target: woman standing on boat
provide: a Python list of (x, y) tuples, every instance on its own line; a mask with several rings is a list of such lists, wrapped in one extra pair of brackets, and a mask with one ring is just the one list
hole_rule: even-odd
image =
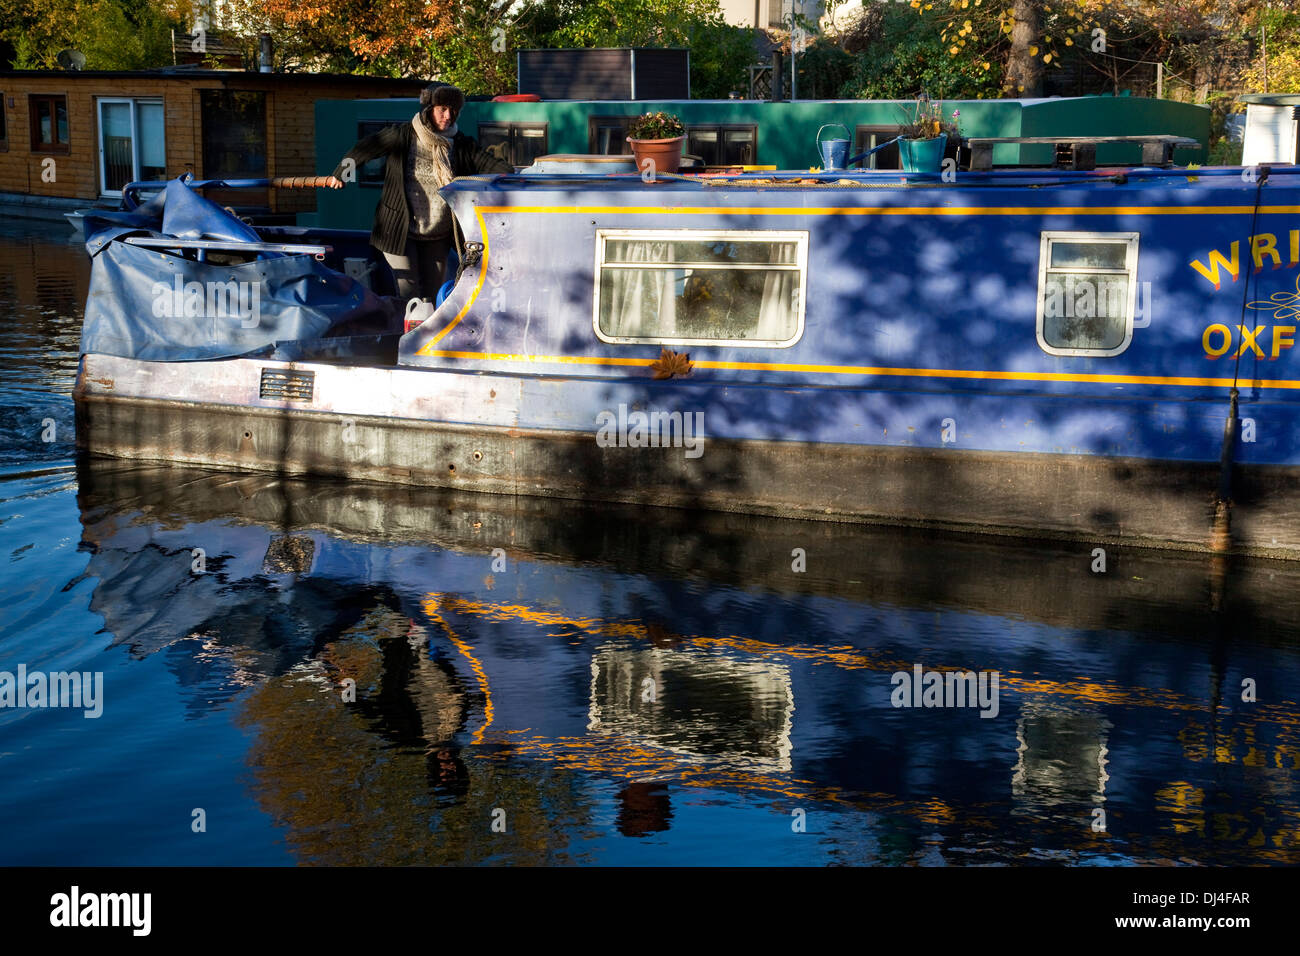
[(383, 253), (396, 278), (398, 295), (406, 299), (418, 296), (433, 301), (442, 283), (452, 237), (453, 213), (437, 192), (456, 176), (513, 172), (511, 167), (491, 153), (478, 149), (474, 139), (459, 131), (456, 121), (466, 99), (459, 89), (445, 85), (430, 85), (420, 95), (421, 110), (407, 123), (392, 125), (358, 142), (334, 171), (329, 185), (341, 189), (345, 166), (350, 158), (353, 171), (365, 163), (382, 155), (387, 157), (383, 189), (377, 206), (370, 243)]

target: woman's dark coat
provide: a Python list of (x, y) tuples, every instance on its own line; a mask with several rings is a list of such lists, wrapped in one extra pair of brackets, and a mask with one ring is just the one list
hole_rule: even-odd
[[(358, 142), (332, 174), (342, 180), (344, 162), (349, 158), (355, 163), (354, 172), (367, 162), (380, 156), (387, 156), (384, 184), (376, 210), (370, 243), (381, 251), (397, 255), (404, 254), (411, 223), (405, 188), (405, 163), (409, 154), (414, 130), (410, 122), (388, 126)], [(478, 149), (475, 139), (457, 131), (451, 149), (451, 163), (453, 176), (514, 172), (513, 168), (488, 151)]]

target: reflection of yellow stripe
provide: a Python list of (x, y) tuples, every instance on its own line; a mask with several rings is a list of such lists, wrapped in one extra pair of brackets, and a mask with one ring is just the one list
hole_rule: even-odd
[[(1103, 384), (1123, 384), (1230, 387), (1235, 383), (1231, 378), (1220, 378), (1105, 374), (882, 367), (784, 363), (730, 362), (699, 360), (692, 363), (696, 368), (713, 369), (796, 372), (852, 375), (1011, 381), (1052, 381)], [(431, 349), (420, 354), (449, 358), (506, 362), (567, 364), (639, 367), (648, 367), (658, 359), (587, 356), (551, 356), (435, 350)], [(1300, 389), (1300, 380), (1260, 380), (1241, 378), (1236, 383), (1240, 387)]]
[[(565, 632), (579, 631), (595, 637), (628, 638), (649, 643), (666, 636), (701, 650), (728, 651), (758, 656), (772, 655), (834, 666), (847, 670), (865, 670), (894, 673), (911, 672), (914, 664), (844, 645), (822, 647), (805, 644), (780, 645), (736, 635), (725, 637), (705, 637), (696, 635), (652, 633), (650, 628), (637, 620), (611, 620), (600, 618), (571, 618), (565, 614), (524, 605), (494, 604), (430, 593), (424, 607), (442, 607), (451, 613), (477, 616), (493, 622), (516, 620)], [(1108, 704), (1129, 707), (1155, 707), (1163, 710), (1202, 713), (1213, 710), (1203, 700), (1166, 689), (1132, 687), (1086, 680), (1058, 681), (1027, 676), (1015, 671), (1000, 671), (999, 685), (1029, 695), (1064, 697), (1093, 704)], [(1259, 705), (1256, 713), (1287, 727), (1300, 726), (1291, 700), (1271, 705)], [(963, 670), (939, 663), (925, 667), (930, 671)]]
[(430, 620), (441, 626), (457, 649), (469, 662), (484, 695), (484, 723), (476, 730), (472, 740), (475, 744), (482, 743), (483, 735), (494, 719), (494, 708), (486, 673), (481, 663), (473, 655), (469, 646), (459, 638), (439, 612), (441, 595), (431, 593), (422, 606)]

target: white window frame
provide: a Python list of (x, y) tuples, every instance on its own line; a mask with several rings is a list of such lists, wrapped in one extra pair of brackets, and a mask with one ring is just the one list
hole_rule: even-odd
[[(804, 333), (809, 235), (807, 231), (661, 229), (620, 229), (598, 228), (596, 232), (593, 305), (593, 330), (600, 341), (612, 344), (645, 345), (677, 345), (764, 348), (788, 348), (798, 343)], [(798, 273), (798, 293), (795, 309), (796, 324), (793, 336), (787, 340), (728, 339), (667, 337), (631, 337), (607, 335), (600, 329), (602, 268), (706, 268), (701, 265), (689, 263), (637, 263), (633, 265), (609, 265), (604, 262), (606, 246), (608, 240), (682, 241), (737, 241), (796, 242), (795, 264), (739, 263), (722, 266), (712, 271), (754, 270), (759, 271), (789, 271)]]
[[(1062, 356), (1109, 357), (1118, 355), (1126, 351), (1132, 341), (1137, 297), (1137, 269), (1140, 232), (1099, 232), (1041, 231), (1037, 298), (1036, 335), (1039, 347), (1048, 354)], [(1065, 274), (1126, 275), (1129, 280), (1128, 294), (1125, 309), (1125, 331), (1123, 341), (1113, 349), (1063, 348), (1051, 346), (1045, 341), (1044, 330), (1046, 294), (1046, 279), (1052, 273)], [(1123, 269), (1085, 268), (1077, 267), (1054, 269), (1050, 267), (1051, 246), (1054, 242), (1071, 243), (1095, 243), (1126, 244), (1125, 265)]]
[[(159, 105), (165, 109), (165, 101), (159, 97), (96, 97), (96, 132), (101, 190), (100, 195), (104, 197), (122, 197), (123, 190), (111, 190), (106, 187), (107, 179), (106, 160), (104, 146), (104, 118), (103, 105), (108, 104), (128, 104), (130, 113), (130, 123), (132, 134), (132, 175), (130, 181), (140, 181), (140, 172), (141, 138), (137, 114), (137, 107), (144, 104)], [(164, 113), (164, 140), (163, 147), (165, 156), (165, 130), (166, 126)]]

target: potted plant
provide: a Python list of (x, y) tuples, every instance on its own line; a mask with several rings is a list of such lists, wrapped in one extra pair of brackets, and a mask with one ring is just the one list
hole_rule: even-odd
[[(677, 116), (663, 112), (651, 112), (637, 117), (629, 123), (627, 141), (631, 146), (638, 171), (674, 173), (679, 169), (685, 135), (685, 128)], [(646, 167), (647, 158), (654, 164)]]
[(959, 110), (954, 111), (951, 119), (944, 118), (941, 104), (931, 102), (927, 97), (923, 96), (918, 99), (913, 119), (900, 127), (899, 151), (904, 171), (936, 172), (941, 170), (948, 139), (961, 140), (958, 126)]

